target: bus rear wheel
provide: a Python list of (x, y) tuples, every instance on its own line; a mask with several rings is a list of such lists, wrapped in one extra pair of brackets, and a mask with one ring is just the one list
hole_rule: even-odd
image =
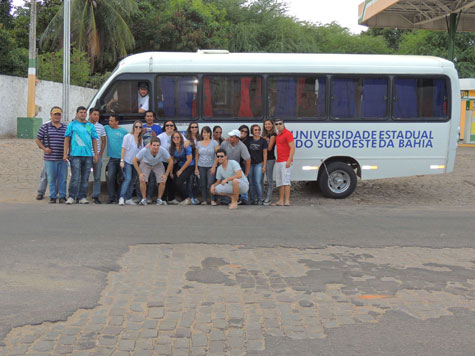
[(341, 199), (345, 198), (353, 193), (357, 184), (357, 177), (355, 172), (348, 164), (341, 162), (332, 162), (327, 165), (326, 170), (324, 165), (321, 166), (322, 172), (319, 181), (319, 186), (322, 192), (326, 197), (336, 199)]

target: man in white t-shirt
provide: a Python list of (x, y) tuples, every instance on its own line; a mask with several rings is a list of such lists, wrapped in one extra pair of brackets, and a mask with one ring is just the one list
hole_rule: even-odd
[[(148, 179), (152, 170), (155, 174), (156, 179), (159, 184), (158, 189), (158, 196), (156, 205), (167, 205), (167, 203), (161, 199), (163, 195), (168, 177), (173, 168), (173, 160), (167, 150), (161, 146), (160, 141), (157, 137), (152, 137), (150, 143), (149, 147), (145, 147), (139, 151), (133, 161), (136, 170), (140, 179), (140, 189), (143, 197), (139, 204), (140, 205), (147, 205), (146, 194)], [(167, 162), (168, 164), (166, 172), (164, 167), (163, 162)]]
[(144, 82), (140, 82), (142, 83), (139, 83), (138, 96), (138, 112), (143, 114), (144, 113), (149, 110), (149, 97), (148, 84)]
[(93, 173), (94, 179), (92, 195), (93, 201), (96, 204), (101, 204), (99, 197), (101, 190), (101, 181), (102, 161), (102, 157), (107, 143), (106, 138), (106, 133), (103, 125), (99, 123), (100, 113), (99, 109), (94, 108), (89, 109), (89, 120), (94, 126), (98, 135), (97, 146), (98, 157), (97, 162), (93, 162)]
[(229, 205), (229, 209), (236, 209), (238, 206), (238, 202), (239, 194), (244, 194), (248, 192), (249, 188), (249, 183), (246, 177), (242, 172), (241, 168), (238, 162), (233, 160), (228, 160), (226, 150), (222, 148), (219, 148), (216, 153), (217, 160), (220, 165), (217, 170), (216, 177), (216, 182), (211, 187), (211, 193), (224, 196), (231, 198), (231, 204)]

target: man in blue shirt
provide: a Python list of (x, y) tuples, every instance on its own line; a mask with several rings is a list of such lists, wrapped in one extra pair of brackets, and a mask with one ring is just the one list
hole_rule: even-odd
[(108, 174), (107, 177), (108, 204), (114, 204), (118, 199), (117, 178), (120, 171), (120, 165), (123, 137), (128, 133), (126, 129), (119, 126), (119, 118), (115, 114), (109, 115), (109, 125), (104, 126), (107, 137), (107, 154), (109, 157), (109, 161), (107, 167)]
[(65, 204), (73, 204), (78, 201), (81, 204), (88, 204), (89, 202), (86, 198), (87, 194), (89, 177), (91, 170), (92, 164), (98, 160), (97, 147), (97, 142), (98, 136), (94, 125), (86, 120), (87, 114), (87, 110), (84, 106), (79, 106), (76, 111), (76, 119), (69, 124), (65, 133), (64, 150), (64, 154), (63, 158), (66, 162), (69, 159), (71, 167), (71, 178), (69, 186), (69, 197)]

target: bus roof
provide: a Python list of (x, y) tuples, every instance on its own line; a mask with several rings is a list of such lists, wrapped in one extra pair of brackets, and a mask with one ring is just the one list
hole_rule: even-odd
[(429, 73), (433, 74), (454, 71), (453, 63), (442, 58), (427, 56), (371, 55), (355, 54), (299, 54), (263, 53), (229, 53), (225, 51), (199, 51), (194, 53), (186, 52), (146, 52), (129, 56), (122, 60), (116, 69), (116, 74), (125, 73), (155, 72), (160, 73), (367, 73), (422, 74)]

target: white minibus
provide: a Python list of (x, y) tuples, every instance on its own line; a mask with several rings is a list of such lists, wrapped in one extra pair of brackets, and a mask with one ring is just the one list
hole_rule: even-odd
[(159, 124), (166, 120), (174, 120), (180, 130), (184, 131), (190, 122), (198, 122), (200, 127), (220, 125), (224, 134), (243, 125), (262, 124), (265, 119), (283, 119), (287, 128), (293, 133), (296, 146), (292, 175), (294, 181), (317, 181), (323, 194), (331, 198), (345, 198), (355, 190), (358, 176), (361, 180), (445, 173), (451, 172), (454, 166), (460, 117), (460, 101), (459, 80), (453, 63), (437, 57), (415, 56), (323, 54), (231, 53), (221, 50), (203, 50), (196, 53), (179, 53), (151, 52), (132, 55), (122, 60), (92, 100), (90, 106), (101, 109), (101, 123), (107, 124), (110, 113), (119, 114), (121, 126), (130, 125), (133, 121), (145, 117), (139, 110), (139, 86), (148, 86), (148, 107), (157, 114)]

